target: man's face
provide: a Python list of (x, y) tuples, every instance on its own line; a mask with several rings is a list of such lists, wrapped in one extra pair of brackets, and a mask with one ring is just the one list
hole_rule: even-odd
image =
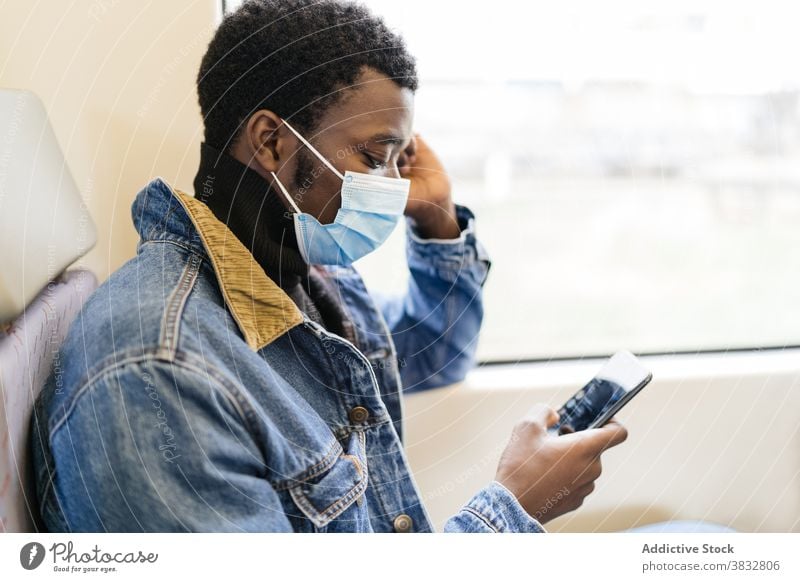
[[(401, 87), (385, 76), (369, 70), (362, 74), (341, 101), (328, 108), (311, 135), (302, 134), (342, 175), (346, 170), (399, 178), (398, 166), (403, 164), (406, 149), (412, 140), (413, 92)], [(294, 140), (294, 145), (288, 144), (286, 151), (291, 152), (277, 173), (302, 211), (312, 214), (323, 224), (332, 223), (341, 204), (340, 191), (343, 182), (287, 129), (283, 128), (286, 140)]]

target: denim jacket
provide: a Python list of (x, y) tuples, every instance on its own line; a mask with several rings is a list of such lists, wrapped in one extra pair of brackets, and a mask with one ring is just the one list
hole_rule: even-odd
[[(475, 238), (472, 213), (462, 206), (457, 209), (463, 232), (458, 240), (422, 240), (409, 225), (407, 255), (411, 276), (407, 294), (376, 304), (353, 267), (326, 267), (355, 327), (358, 347), (309, 319), (267, 275), (231, 231), (200, 201), (156, 177), (138, 194), (132, 206), (133, 221), (140, 236), (136, 256), (115, 272), (90, 296), (61, 346), (59, 374), (52, 374), (36, 403), (31, 435), (40, 526), (51, 531), (171, 531), (426, 532), (434, 529), (412, 475), (402, 444), (403, 394), (461, 381), (474, 360), (475, 344), (482, 317), (481, 290), (490, 262)], [(504, 486), (494, 480), (476, 493), (444, 526), (447, 532), (541, 532), (542, 527)]]

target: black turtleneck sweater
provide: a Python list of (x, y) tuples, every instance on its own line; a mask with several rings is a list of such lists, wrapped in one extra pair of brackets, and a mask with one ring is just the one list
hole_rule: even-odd
[(269, 182), (257, 172), (230, 155), (202, 142), (200, 163), (194, 182), (195, 197), (207, 205), (216, 217), (225, 224), (250, 252), (269, 277), (285, 291), (303, 312), (330, 331), (346, 338), (355, 344), (354, 328), (341, 304), (335, 284), (331, 282), (324, 271), (306, 263), (299, 252), (292, 217)]

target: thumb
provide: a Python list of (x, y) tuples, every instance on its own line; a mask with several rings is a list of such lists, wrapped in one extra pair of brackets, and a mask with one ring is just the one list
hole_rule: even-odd
[(615, 420), (611, 420), (602, 427), (590, 429), (583, 431), (583, 437), (590, 447), (596, 450), (598, 455), (609, 448), (619, 445), (627, 439), (628, 433), (626, 428)]
[(526, 416), (527, 419), (539, 424), (545, 428), (549, 428), (557, 423), (559, 419), (558, 413), (550, 407), (542, 403), (538, 403), (530, 409)]

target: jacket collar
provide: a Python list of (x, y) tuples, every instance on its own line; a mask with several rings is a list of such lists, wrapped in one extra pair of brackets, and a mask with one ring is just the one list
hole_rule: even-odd
[(289, 296), (268, 276), (246, 248), (222, 221), (218, 220), (205, 203), (170, 185), (162, 177), (156, 177), (136, 196), (132, 208), (134, 224), (141, 237), (140, 245), (148, 241), (174, 241), (209, 259), (225, 302), (247, 343), (254, 350), (259, 350), (293, 327), (303, 322), (303, 314)]
[(296, 238), (293, 214), (287, 212), (280, 193), (258, 172), (223, 150), (202, 142), (200, 148), (200, 162), (193, 184), (196, 199), (201, 201), (239, 238), (268, 275), (285, 289), (290, 281), (298, 281), (309, 274), (309, 266), (301, 256)]

